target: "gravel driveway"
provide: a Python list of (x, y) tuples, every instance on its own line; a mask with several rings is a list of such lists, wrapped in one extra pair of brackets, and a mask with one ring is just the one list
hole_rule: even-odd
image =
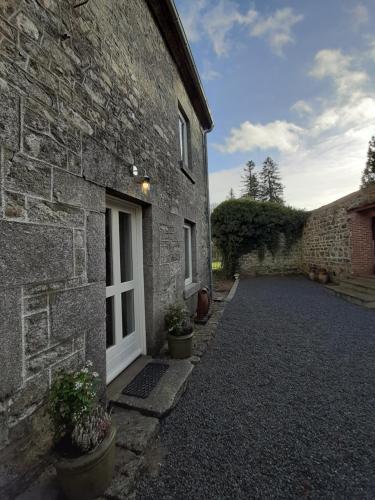
[(241, 281), (234, 300), (227, 306), (219, 330), (208, 351), (193, 373), (189, 387), (177, 408), (163, 423), (160, 443), (168, 452), (158, 478), (144, 477), (138, 489), (138, 499), (180, 499), (318, 498), (353, 499), (375, 498), (375, 312), (346, 302), (334, 296), (323, 287), (300, 277), (271, 277)]

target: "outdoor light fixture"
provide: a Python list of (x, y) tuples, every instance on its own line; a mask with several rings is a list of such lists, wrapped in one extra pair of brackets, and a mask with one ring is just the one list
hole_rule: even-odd
[(142, 193), (146, 195), (149, 193), (150, 189), (150, 177), (146, 175), (144, 175), (141, 181), (141, 187)]
[(142, 193), (146, 196), (150, 191), (150, 178), (146, 173), (142, 176), (138, 177), (139, 171), (138, 173), (138, 169), (135, 164), (130, 167), (130, 173), (133, 177), (137, 178), (136, 182), (140, 184)]

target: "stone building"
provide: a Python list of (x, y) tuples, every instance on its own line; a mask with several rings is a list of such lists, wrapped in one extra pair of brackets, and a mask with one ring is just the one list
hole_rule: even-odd
[(182, 300), (194, 312), (197, 292), (202, 285), (210, 285), (209, 213), (206, 135), (212, 128), (213, 122), (189, 47), (172, 0), (91, 0), (78, 7), (79, 0), (0, 0), (0, 239), (0, 449), (16, 442), (41, 426), (40, 408), (52, 379), (60, 368), (78, 366), (86, 359), (92, 360), (102, 379), (108, 383), (142, 353), (155, 353), (165, 340), (164, 313), (169, 304)]
[(312, 212), (304, 229), (302, 241), (303, 269), (307, 272), (311, 265), (326, 269), (334, 280), (349, 276), (366, 276), (374, 274), (375, 266), (375, 251), (374, 247), (375, 231), (375, 185), (365, 189), (359, 190), (320, 208)]

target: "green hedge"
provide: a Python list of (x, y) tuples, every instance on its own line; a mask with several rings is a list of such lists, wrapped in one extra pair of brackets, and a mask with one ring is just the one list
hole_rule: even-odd
[(215, 208), (211, 216), (212, 224), (212, 236), (223, 257), (223, 267), (227, 277), (231, 277), (236, 271), (238, 260), (241, 256), (257, 249), (261, 259), (267, 249), (274, 255), (279, 247), (281, 233), (285, 236), (286, 245), (287, 249), (300, 238), (308, 214), (304, 211), (291, 208), (275, 203), (254, 201), (248, 198), (227, 200)]

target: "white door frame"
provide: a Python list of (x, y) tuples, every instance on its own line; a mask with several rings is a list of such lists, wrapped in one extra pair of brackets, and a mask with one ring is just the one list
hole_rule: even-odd
[[(146, 353), (145, 311), (144, 298), (143, 253), (142, 224), (142, 207), (109, 195), (106, 198), (106, 207), (111, 209), (111, 251), (113, 282), (111, 286), (106, 286), (106, 298), (114, 296), (114, 310), (113, 319), (114, 345), (106, 349), (107, 373), (107, 385), (140, 355)], [(121, 282), (120, 255), (120, 245), (118, 215), (120, 211), (130, 214), (131, 218), (132, 259), (133, 273), (131, 281)], [(134, 332), (122, 338), (122, 326), (121, 293), (134, 289)]]

